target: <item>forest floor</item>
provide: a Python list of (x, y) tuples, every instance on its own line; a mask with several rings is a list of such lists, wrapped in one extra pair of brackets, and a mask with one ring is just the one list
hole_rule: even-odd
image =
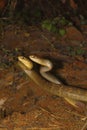
[[(38, 27), (31, 26), (27, 27), (19, 27), (15, 25), (11, 25), (6, 27), (1, 34), (0, 43), (0, 130), (33, 130), (31, 129), (40, 130), (46, 129), (55, 130), (87, 130), (87, 106), (85, 102), (85, 108), (76, 108), (67, 103), (63, 98), (53, 95), (38, 87), (34, 82), (30, 80), (17, 64), (17, 58), (20, 54), (28, 58), (29, 55), (33, 54), (49, 59), (53, 62), (54, 68), (53, 66), (53, 71), (55, 74), (63, 84), (75, 87), (79, 87), (87, 91), (87, 26), (85, 25), (81, 27), (82, 31), (77, 30), (74, 26), (68, 27), (66, 29), (66, 34), (62, 37), (47, 31), (43, 30)], [(39, 69), (38, 67), (35, 69)]]

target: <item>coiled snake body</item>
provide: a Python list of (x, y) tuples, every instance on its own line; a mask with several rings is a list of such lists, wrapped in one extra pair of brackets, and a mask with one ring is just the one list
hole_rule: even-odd
[(49, 73), (49, 72), (53, 67), (53, 66), (52, 62), (46, 59), (40, 58), (39, 58), (36, 56), (32, 55), (28, 57), (30, 58), (30, 59), (35, 62), (43, 66), (41, 67), (40, 68), (40, 73), (43, 77), (49, 81), (50, 81), (56, 84), (62, 84), (60, 82), (56, 77)]
[[(71, 104), (76, 107), (78, 107), (78, 101), (82, 101), (87, 102), (87, 91), (83, 90), (85, 89), (76, 88), (69, 86), (63, 85), (57, 78), (50, 74), (47, 74), (46, 71), (50, 71), (48, 70), (52, 69), (52, 64), (49, 60), (43, 59), (40, 58), (33, 55), (29, 56), (29, 57), (31, 60), (28, 59), (22, 56), (19, 56), (18, 59), (18, 63), (19, 65), (32, 80), (40, 87), (41, 87), (47, 91), (53, 93), (51, 94), (56, 95), (62, 97), (66, 100)], [(43, 69), (41, 66), (40, 72), (42, 76), (41, 76), (34, 71), (33, 68), (33, 62), (31, 61), (33, 61), (44, 66), (45, 66)], [(44, 79), (45, 78), (51, 82), (48, 82)], [(52, 82), (53, 82), (54, 83), (50, 83)], [(46, 67), (47, 66), (47, 69)]]

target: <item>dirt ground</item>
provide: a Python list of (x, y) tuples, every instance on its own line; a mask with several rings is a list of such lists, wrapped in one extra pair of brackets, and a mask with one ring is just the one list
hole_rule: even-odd
[[(26, 74), (20, 68), (17, 64), (17, 57), (20, 55), (27, 57), (32, 54), (52, 60), (54, 66), (52, 71), (59, 79), (63, 84), (84, 89), (87, 91), (87, 26), (81, 26), (82, 31), (81, 32), (74, 27), (66, 27), (66, 34), (62, 37), (52, 33), (45, 30), (42, 30), (38, 27), (31, 26), (29, 27), (19, 27), (15, 25), (14, 26), (10, 25), (10, 26), (5, 27), (5, 29), (1, 35), (0, 42), (0, 130), (27, 130), (31, 129), (40, 130), (44, 129), (57, 130), (87, 130), (87, 105), (85, 102), (85, 107), (83, 108), (80, 107), (78, 108), (73, 107), (62, 98), (51, 94), (40, 88), (32, 81), (28, 78)], [(36, 70), (39, 69), (39, 66), (36, 66)]]

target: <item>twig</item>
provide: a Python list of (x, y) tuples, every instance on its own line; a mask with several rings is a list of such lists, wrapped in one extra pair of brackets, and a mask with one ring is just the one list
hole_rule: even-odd
[(86, 122), (81, 129), (81, 130), (85, 130), (87, 127), (87, 119)]
[(77, 116), (80, 117), (82, 118), (80, 119), (85, 118), (86, 121), (87, 117), (87, 116), (82, 115), (74, 112), (68, 111), (66, 109), (67, 112)]
[[(55, 115), (49, 111), (39, 106), (39, 108), (43, 111), (44, 111), (49, 114), (54, 118), (57, 120), (59, 119), (63, 119), (64, 121), (64, 118), (56, 116), (58, 117), (55, 116), (57, 115)], [(65, 120), (66, 120), (66, 119), (65, 118)]]

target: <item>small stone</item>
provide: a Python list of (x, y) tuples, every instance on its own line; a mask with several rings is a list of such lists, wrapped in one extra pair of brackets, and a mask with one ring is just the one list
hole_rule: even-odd
[(66, 28), (66, 35), (69, 40), (72, 40), (83, 41), (84, 39), (83, 35), (77, 28), (73, 27), (70, 27)]
[(4, 127), (0, 128), (0, 130), (9, 130), (6, 128), (2, 128)]
[(22, 128), (16, 128), (18, 127), (14, 128), (14, 130), (22, 130)]

